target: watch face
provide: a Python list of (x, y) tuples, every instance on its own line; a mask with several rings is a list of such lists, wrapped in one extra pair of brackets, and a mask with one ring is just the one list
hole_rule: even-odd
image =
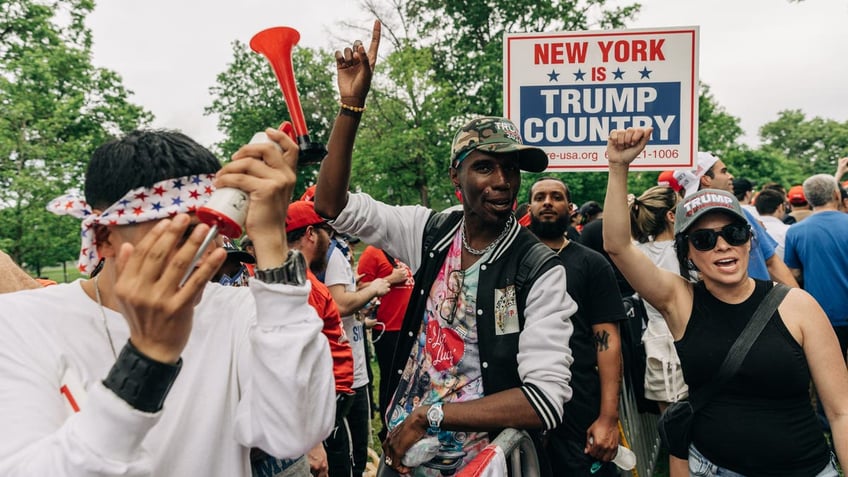
[(428, 409), (427, 414), (428, 419), (430, 427), (437, 428), (439, 427), (443, 419), (444, 415), (441, 404), (434, 404)]

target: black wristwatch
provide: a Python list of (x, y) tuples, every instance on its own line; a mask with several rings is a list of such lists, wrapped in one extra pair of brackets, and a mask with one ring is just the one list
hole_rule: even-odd
[(284, 284), (300, 286), (304, 285), (306, 281), (306, 262), (302, 253), (298, 250), (290, 249), (285, 262), (282, 266), (269, 269), (257, 269), (254, 277), (263, 282), (268, 283)]

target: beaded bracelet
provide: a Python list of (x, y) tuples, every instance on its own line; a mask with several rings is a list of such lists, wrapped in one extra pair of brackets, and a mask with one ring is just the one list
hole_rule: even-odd
[(362, 113), (343, 108), (339, 109), (339, 114), (359, 119), (362, 117)]
[(365, 111), (366, 107), (364, 106), (360, 107), (348, 105), (341, 101), (339, 101), (339, 104), (342, 109), (347, 110), (358, 113), (361, 113)]

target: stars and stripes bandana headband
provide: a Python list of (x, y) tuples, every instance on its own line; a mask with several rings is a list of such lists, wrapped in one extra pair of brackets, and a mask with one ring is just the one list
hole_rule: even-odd
[(130, 191), (121, 199), (99, 214), (94, 213), (80, 193), (69, 193), (53, 200), (47, 206), (47, 210), (58, 215), (69, 215), (82, 219), (81, 232), (81, 248), (78, 267), (82, 273), (90, 274), (100, 260), (97, 250), (97, 244), (93, 226), (97, 224), (104, 225), (124, 225), (140, 223), (171, 217), (179, 213), (189, 213), (204, 205), (215, 189), (212, 184), (215, 174), (201, 174), (160, 181), (149, 187), (140, 187)]

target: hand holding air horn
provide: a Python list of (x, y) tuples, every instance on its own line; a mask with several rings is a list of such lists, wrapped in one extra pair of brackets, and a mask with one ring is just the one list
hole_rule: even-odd
[(287, 27), (273, 27), (261, 31), (253, 36), (249, 43), (252, 50), (263, 55), (267, 58), (273, 69), (280, 85), (290, 114), (300, 152), (298, 160), (299, 164), (320, 162), (327, 155), (327, 150), (324, 144), (311, 141), (302, 110), (296, 85), (294, 79), (293, 68), (291, 58), (292, 47), (299, 41), (300, 35), (297, 30)]

